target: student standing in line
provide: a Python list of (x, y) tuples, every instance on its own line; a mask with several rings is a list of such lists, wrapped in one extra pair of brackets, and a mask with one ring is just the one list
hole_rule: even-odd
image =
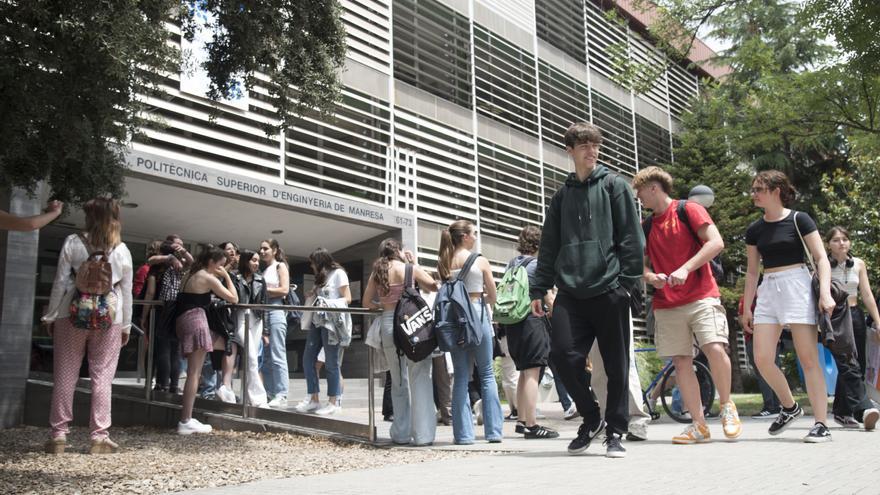
[[(584, 419), (576, 438), (569, 444), (568, 451), (572, 455), (584, 452), (600, 431), (606, 430), (606, 456), (619, 459), (627, 454), (620, 441), (628, 429), (628, 385), (630, 330), (630, 294), (638, 285), (642, 277), (644, 244), (638, 211), (629, 183), (597, 162), (602, 140), (602, 130), (591, 124), (580, 122), (569, 127), (564, 136), (566, 149), (576, 168), (552, 198), (546, 212), (535, 283), (531, 288), (532, 309), (534, 316), (543, 317), (547, 291), (555, 285), (559, 290), (552, 313), (551, 353), (564, 384)], [(608, 380), (607, 407), (604, 419), (590, 388), (590, 376), (583, 369), (594, 341), (598, 342)]]
[[(85, 232), (67, 236), (62, 247), (47, 313), (41, 320), (49, 326), (54, 348), (54, 384), (50, 409), (51, 438), (44, 449), (49, 453), (63, 453), (67, 445), (68, 424), (73, 418), (73, 399), (84, 355), (87, 355), (89, 374), (91, 381), (90, 454), (115, 453), (119, 446), (109, 438), (108, 430), (111, 425), (111, 403), (112, 381), (116, 370), (120, 348), (127, 344), (131, 327), (133, 266), (130, 252), (121, 239), (120, 207), (115, 199), (95, 198), (84, 204)], [(86, 329), (75, 326), (70, 308), (74, 297), (78, 296), (75, 273), (84, 268), (85, 263), (95, 251), (103, 251), (112, 270), (110, 291), (106, 296), (109, 305), (114, 305), (108, 313), (107, 328)]]
[(238, 297), (233, 281), (224, 267), (226, 260), (224, 251), (207, 244), (181, 283), (176, 306), (176, 316), (175, 326), (182, 354), (187, 359), (188, 370), (184, 388), (180, 421), (176, 432), (181, 435), (189, 435), (195, 433), (210, 433), (213, 427), (203, 424), (191, 416), (203, 365), (207, 353), (213, 350), (225, 350), (226, 346), (223, 338), (209, 329), (206, 311), (211, 301), (211, 293), (233, 304), (238, 303)]
[[(519, 375), (515, 396), (517, 400), (519, 419), (517, 423), (517, 433), (521, 429), (525, 439), (544, 439), (557, 438), (560, 434), (555, 430), (537, 423), (536, 407), (540, 374), (547, 365), (550, 349), (550, 337), (548, 333), (548, 322), (546, 317), (539, 318), (529, 313), (525, 319), (517, 323), (504, 326), (508, 349)], [(541, 228), (529, 224), (520, 231), (517, 249), (520, 254), (509, 261), (507, 270), (524, 265), (531, 286), (537, 265), (537, 256), (541, 238)]]
[[(502, 439), (503, 415), (492, 365), (493, 357), (493, 332), (491, 323), (490, 308), (495, 302), (496, 297), (494, 280), (489, 263), (484, 257), (479, 256), (464, 277), (464, 282), (472, 302), (473, 309), (482, 317), (482, 339), (480, 345), (473, 349), (453, 349), (451, 353), (453, 368), (452, 418), (454, 443), (461, 445), (474, 444), (473, 416), (468, 394), (468, 382), (475, 365), (481, 392), (485, 439), (491, 443), (500, 443)], [(442, 231), (438, 260), (438, 271), (442, 281), (449, 281), (457, 276), (469, 258), (477, 240), (477, 231), (474, 225), (466, 220), (458, 220)]]
[[(762, 375), (780, 399), (782, 409), (769, 429), (770, 435), (779, 435), (805, 412), (794, 399), (784, 375), (775, 363), (777, 345), (784, 326), (790, 327), (796, 351), (804, 373), (809, 399), (813, 409), (815, 424), (804, 438), (807, 443), (831, 442), (831, 434), (827, 426), (827, 401), (825, 381), (818, 359), (817, 340), (817, 310), (830, 314), (835, 306), (830, 290), (830, 265), (815, 223), (806, 213), (794, 211), (787, 207), (795, 201), (796, 191), (785, 174), (775, 170), (758, 172), (752, 184), (751, 193), (754, 205), (764, 210), (764, 215), (746, 229), (747, 267), (742, 320), (744, 330), (753, 334), (753, 349), (756, 363)], [(819, 281), (819, 297), (817, 302), (812, 289), (811, 275), (804, 263), (806, 254), (804, 245), (809, 248), (817, 266)], [(759, 267), (763, 266), (763, 282), (757, 287)], [(751, 306), (757, 294), (757, 303), (753, 314)]]
[[(286, 407), (288, 403), (289, 375), (286, 344), (287, 336), (287, 312), (283, 310), (271, 310), (266, 312), (266, 319), (264, 323), (268, 328), (268, 335), (269, 339), (268, 352), (264, 354), (262, 369), (265, 387), (269, 400), (269, 407)], [(289, 290), (289, 270), (284, 252), (275, 239), (266, 239), (260, 243), (259, 254), (264, 267), (262, 275), (265, 282), (268, 304), (277, 305), (283, 305)]]
[[(406, 257), (398, 240), (389, 238), (382, 241), (379, 247), (379, 258), (374, 262), (372, 272), (363, 295), (364, 306), (372, 308), (382, 308), (381, 335), (382, 347), (390, 369), (393, 418), (390, 433), (392, 442), (401, 445), (423, 446), (432, 444), (436, 433), (436, 414), (433, 397), (432, 373), (432, 359), (428, 357), (418, 362), (411, 361), (407, 356), (398, 354), (393, 335), (394, 315), (397, 304), (405, 288)], [(434, 292), (437, 288), (433, 278), (417, 265), (412, 267), (412, 282), (425, 291)], [(372, 302), (378, 299), (379, 304)]]
[(857, 303), (860, 294), (876, 328), (880, 319), (876, 303), (871, 290), (865, 263), (859, 258), (853, 257), (850, 253), (851, 244), (848, 231), (840, 226), (834, 226), (827, 232), (826, 237), (830, 253), (829, 258), (832, 279), (840, 282), (849, 295), (848, 302), (851, 315), (855, 345), (854, 353), (850, 354), (833, 353), (838, 369), (838, 373), (832, 409), (834, 421), (844, 428), (859, 428), (862, 422), (866, 431), (875, 429), (880, 413), (875, 403), (866, 396), (864, 377), (866, 362), (866, 337), (867, 331), (865, 314)]
[(708, 262), (724, 249), (724, 241), (705, 208), (696, 202), (671, 199), (673, 178), (660, 167), (650, 166), (638, 172), (633, 180), (633, 186), (644, 207), (652, 211), (652, 216), (645, 220), (647, 233), (644, 279), (655, 288), (653, 303), (656, 326), (655, 339), (659, 356), (672, 358), (676, 372), (676, 378), (684, 403), (691, 415), (692, 422), (683, 432), (672, 439), (675, 444), (705, 443), (712, 439), (703, 411), (699, 384), (693, 368), (694, 339), (708, 359), (713, 380), (721, 402), (721, 421), (724, 436), (733, 440), (741, 435), (741, 425), (736, 407), (730, 398), (731, 378), (731, 363), (725, 348), (729, 339), (726, 314), (720, 300), (720, 293)]
[[(341, 409), (340, 399), (342, 394), (342, 379), (340, 366), (341, 348), (350, 344), (338, 340), (339, 334), (323, 326), (312, 324), (308, 334), (303, 359), (303, 364), (307, 387), (308, 398), (295, 407), (297, 411), (303, 413), (313, 412), (320, 415), (330, 415), (339, 413)], [(318, 248), (310, 254), (309, 259), (311, 267), (315, 276), (314, 295), (347, 307), (352, 300), (347, 273), (341, 265), (335, 261), (330, 252), (324, 248)], [(326, 371), (328, 402), (322, 407), (319, 401), (319, 380), (316, 367), (317, 357), (322, 348), (326, 357), (324, 365)]]

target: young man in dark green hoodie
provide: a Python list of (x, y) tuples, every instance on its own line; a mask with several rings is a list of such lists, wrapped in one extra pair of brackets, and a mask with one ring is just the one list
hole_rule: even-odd
[[(574, 123), (565, 133), (564, 142), (576, 168), (552, 198), (546, 212), (536, 274), (536, 283), (531, 286), (532, 313), (543, 317), (546, 292), (555, 285), (559, 289), (552, 311), (551, 357), (583, 420), (577, 436), (568, 447), (569, 454), (582, 454), (602, 429), (606, 430), (606, 456), (625, 457), (626, 453), (620, 442), (628, 427), (628, 382), (630, 327), (630, 295), (639, 284), (642, 276), (644, 243), (639, 214), (631, 187), (624, 179), (597, 162), (602, 138), (601, 130), (590, 123)], [(606, 410), (604, 420), (590, 389), (590, 376), (585, 370), (586, 358), (595, 340), (598, 344), (608, 379)]]

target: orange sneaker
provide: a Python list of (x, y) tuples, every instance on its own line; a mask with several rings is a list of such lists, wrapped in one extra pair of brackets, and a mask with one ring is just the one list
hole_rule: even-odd
[(732, 402), (728, 402), (722, 405), (720, 415), (724, 433), (727, 439), (737, 439), (741, 434), (742, 426), (735, 404)]
[(672, 438), (672, 442), (675, 444), (683, 445), (699, 443), (706, 443), (711, 441), (711, 435), (708, 426), (692, 423), (680, 434)]

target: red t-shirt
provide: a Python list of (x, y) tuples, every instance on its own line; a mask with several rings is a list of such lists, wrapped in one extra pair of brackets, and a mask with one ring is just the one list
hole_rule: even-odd
[[(662, 215), (653, 216), (651, 228), (647, 242), (647, 254), (655, 273), (671, 274), (696, 254), (702, 248), (702, 243), (679, 218), (677, 213), (678, 201), (674, 200)], [(710, 297), (721, 297), (708, 262), (689, 274), (686, 283), (680, 286), (672, 287), (668, 285), (654, 292), (653, 307), (657, 309), (664, 309), (677, 307)], [(695, 202), (687, 202), (684, 208), (694, 233), (705, 225), (714, 223), (705, 208)]]

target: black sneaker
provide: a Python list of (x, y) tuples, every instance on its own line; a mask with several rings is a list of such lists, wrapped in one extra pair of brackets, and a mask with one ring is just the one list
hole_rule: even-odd
[(755, 414), (751, 415), (751, 419), (768, 419), (778, 414), (779, 411), (771, 411), (766, 409), (762, 409), (762, 410)]
[(514, 421), (518, 420), (518, 411), (515, 409), (511, 409), (511, 412), (504, 419), (508, 421)]
[(774, 435), (778, 435), (788, 428), (797, 417), (802, 416), (804, 412), (800, 405), (796, 403), (794, 411), (787, 411), (783, 408), (769, 428), (769, 434)]
[(579, 428), (577, 437), (571, 441), (568, 447), (569, 454), (576, 455), (582, 453), (587, 450), (591, 442), (601, 432), (605, 430), (606, 424), (604, 420), (600, 420), (599, 424), (590, 425), (583, 423)]
[(521, 421), (517, 421), (515, 427), (515, 432), (518, 434), (524, 434), (526, 428), (525, 423)]
[(536, 425), (533, 427), (525, 427), (524, 438), (527, 439), (550, 439), (559, 437), (559, 433), (552, 429), (540, 425)]
[(861, 427), (861, 425), (854, 417), (846, 415), (842, 415), (834, 414), (833, 418), (836, 423), (843, 428), (848, 429), (857, 429)]
[(807, 443), (819, 443), (830, 442), (832, 439), (829, 429), (821, 422), (816, 422), (808, 434), (802, 439)]
[(608, 433), (603, 443), (606, 447), (606, 457), (611, 458), (626, 458), (626, 449), (621, 446), (621, 435), (617, 433)]

